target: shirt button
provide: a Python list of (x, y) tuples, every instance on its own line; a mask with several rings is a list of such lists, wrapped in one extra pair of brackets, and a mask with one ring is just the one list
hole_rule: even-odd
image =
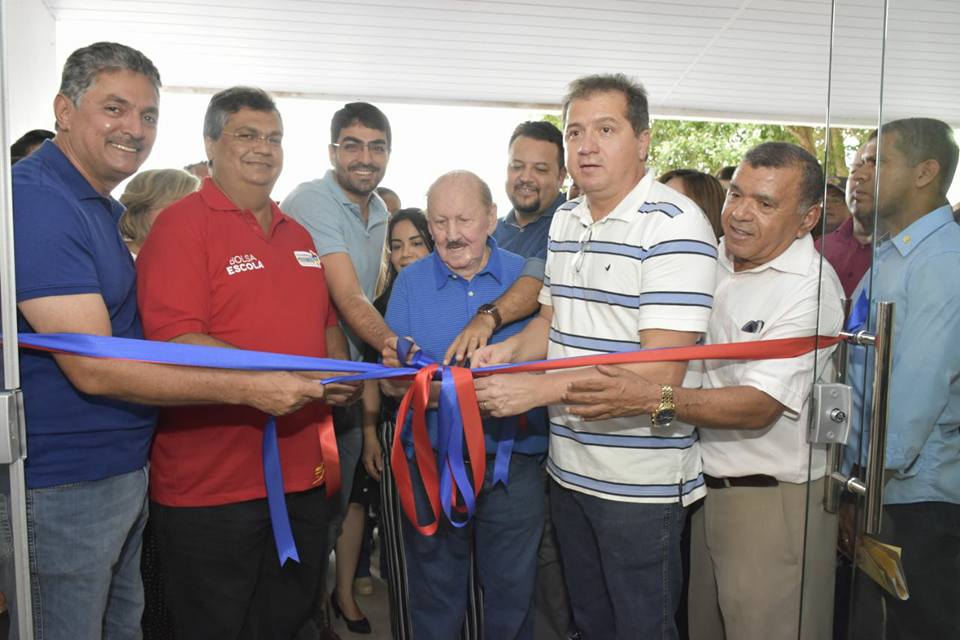
[(910, 243), (912, 239), (910, 235), (905, 235), (903, 238), (903, 242), (908, 244)]
[(468, 294), (468, 296), (474, 296), (474, 291), (469, 291)]

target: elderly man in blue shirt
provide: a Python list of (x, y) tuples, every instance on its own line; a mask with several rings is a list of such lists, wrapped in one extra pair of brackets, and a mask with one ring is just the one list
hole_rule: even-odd
[[(863, 164), (851, 175), (855, 196), (873, 199), (874, 194), (857, 192), (857, 183), (877, 180), (876, 212), (878, 243), (873, 266), (855, 291), (853, 300), (895, 301), (892, 373), (889, 398), (884, 519), (880, 539), (900, 547), (911, 599), (899, 602), (865, 579), (859, 584), (855, 610), (857, 637), (880, 638), (881, 610), (886, 610), (887, 637), (954, 638), (960, 629), (960, 461), (960, 344), (960, 287), (955, 276), (960, 270), (960, 229), (945, 198), (957, 167), (958, 147), (948, 124), (927, 117), (890, 121), (862, 149)], [(873, 391), (864, 384), (873, 378), (873, 359), (863, 346), (850, 349), (848, 371), (855, 398), (854, 425), (866, 424)], [(847, 461), (864, 464), (865, 434), (858, 448), (855, 437)]]
[[(532, 609), (537, 549), (544, 521), (544, 475), (541, 462), (547, 450), (546, 413), (542, 410), (529, 412), (524, 420), (488, 418), (483, 421), (488, 464), (473, 523), (460, 529), (444, 521), (434, 536), (421, 536), (409, 522), (404, 525), (413, 627), (416, 638), (448, 639), (458, 636), (466, 606), (471, 546), (475, 551), (483, 597), (485, 638), (532, 638)], [(398, 335), (411, 337), (428, 357), (439, 362), (451, 342), (483, 305), (493, 302), (523, 273), (525, 259), (500, 248), (490, 235), (496, 226), (496, 210), (489, 187), (473, 173), (457, 171), (442, 175), (427, 192), (428, 226), (437, 246), (432, 254), (402, 271), (395, 282), (386, 317), (387, 323)], [(513, 437), (507, 485), (494, 482), (497, 452)], [(527, 322), (521, 321), (501, 327), (491, 336), (495, 343), (518, 333)], [(426, 515), (425, 499), (415, 464), (410, 466), (421, 519)], [(436, 410), (429, 410), (427, 418), (432, 444), (437, 447)]]

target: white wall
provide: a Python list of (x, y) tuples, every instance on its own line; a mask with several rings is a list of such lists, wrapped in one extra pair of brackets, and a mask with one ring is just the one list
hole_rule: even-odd
[(54, 130), (53, 99), (59, 86), (59, 71), (56, 55), (56, 23), (43, 0), (4, 0), (7, 21), (4, 36), (4, 47), (6, 55), (8, 110), (8, 139), (10, 144), (28, 130), (39, 128)]

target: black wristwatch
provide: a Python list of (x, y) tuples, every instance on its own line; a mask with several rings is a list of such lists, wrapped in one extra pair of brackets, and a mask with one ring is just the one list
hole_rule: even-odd
[(494, 332), (502, 326), (502, 318), (495, 304), (487, 303), (480, 306), (477, 311), (477, 314), (486, 314), (491, 316), (495, 320)]

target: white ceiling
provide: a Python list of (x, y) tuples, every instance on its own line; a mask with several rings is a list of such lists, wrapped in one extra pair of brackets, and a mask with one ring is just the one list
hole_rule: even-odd
[(622, 71), (639, 78), (649, 90), (652, 113), (667, 116), (824, 123), (830, 94), (832, 123), (876, 124), (883, 76), (883, 118), (928, 114), (960, 125), (960, 4), (954, 0), (889, 0), (887, 52), (883, 55), (884, 0), (836, 0), (835, 9), (832, 0), (594, 0), (580, 3), (569, 0), (352, 0), (345, 2), (298, 0), (180, 0), (43, 0), (56, 20), (60, 61), (74, 48), (99, 40), (121, 41), (141, 49), (156, 62), (168, 90), (208, 90), (246, 83), (279, 93), (389, 101), (556, 107), (569, 80), (586, 73)]

